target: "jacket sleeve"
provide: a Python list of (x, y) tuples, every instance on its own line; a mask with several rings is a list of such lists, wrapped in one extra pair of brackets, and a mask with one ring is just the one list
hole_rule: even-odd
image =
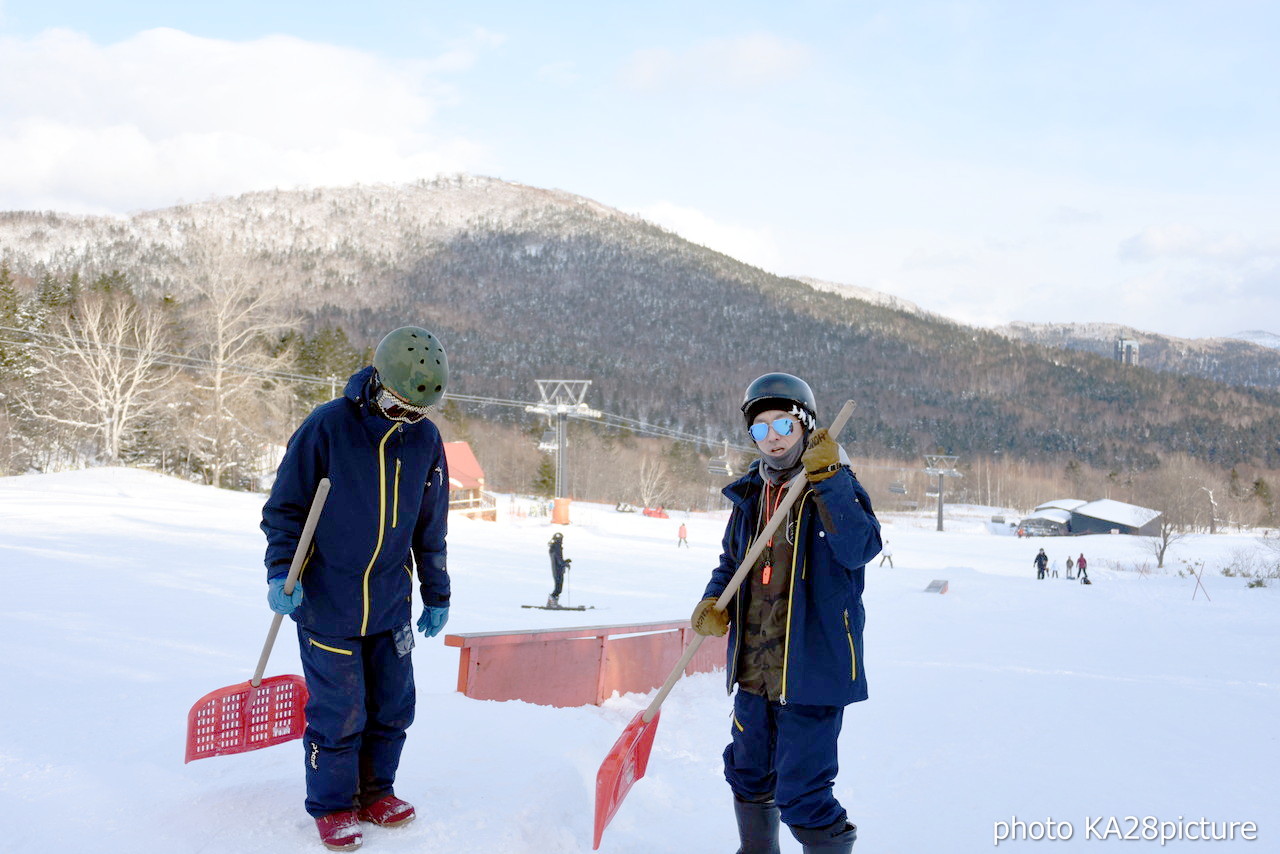
[(446, 536), (447, 530), (449, 475), (442, 441), (437, 437), (434, 450), (435, 460), (430, 464), (419, 515), (414, 532), (412, 549), (418, 573), (421, 594), (424, 606), (443, 606), (449, 604), (451, 592), (450, 581), (447, 570)]
[(263, 507), (261, 527), (267, 538), (265, 561), (268, 579), (283, 578), (288, 572), (320, 480), (328, 474), (327, 449), (322, 423), (317, 410), (302, 423), (290, 439), (269, 495)]
[(811, 486), (824, 511), (823, 519), (826, 524), (826, 536), (835, 559), (849, 570), (859, 569), (881, 552), (882, 544), (880, 526), (872, 507), (869, 495), (846, 466), (834, 475)]

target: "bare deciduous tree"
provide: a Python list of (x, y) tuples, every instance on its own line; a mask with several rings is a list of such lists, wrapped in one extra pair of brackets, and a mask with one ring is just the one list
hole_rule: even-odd
[(160, 313), (137, 304), (129, 295), (117, 292), (91, 293), (50, 322), (48, 334), (37, 337), (30, 349), (30, 379), (19, 400), (22, 409), (35, 418), (87, 432), (96, 442), (103, 461), (113, 465), (120, 460), (122, 449), (134, 430), (162, 404), (165, 390), (177, 374), (177, 368), (163, 364), (166, 325)]
[(208, 481), (219, 488), (230, 471), (252, 465), (265, 439), (251, 428), (268, 420), (259, 410), (271, 400), (263, 372), (286, 368), (283, 358), (268, 355), (264, 345), (268, 336), (295, 323), (283, 314), (281, 297), (236, 271), (234, 265), (211, 264), (212, 272), (193, 284), (194, 299), (187, 306), (192, 333), (190, 353), (208, 364), (195, 386), (199, 401), (191, 410), (192, 446), (203, 459)]
[(1186, 532), (1177, 530), (1172, 519), (1167, 514), (1161, 516), (1157, 535), (1146, 539), (1145, 544), (1149, 550), (1157, 560), (1157, 568), (1163, 568), (1163, 562), (1170, 547), (1187, 536)]
[(671, 493), (671, 480), (666, 463), (658, 457), (646, 455), (641, 461), (635, 486), (642, 506), (649, 507), (662, 506), (667, 500)]

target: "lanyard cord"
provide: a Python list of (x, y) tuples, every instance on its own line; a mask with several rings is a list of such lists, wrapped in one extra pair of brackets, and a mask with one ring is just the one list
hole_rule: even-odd
[[(771, 494), (770, 484), (766, 479), (761, 508), (763, 520), (771, 518), (779, 507), (786, 491), (786, 484), (778, 484), (776, 491), (776, 497)], [(772, 573), (773, 545), (777, 530), (776, 528), (766, 545), (764, 564), (762, 568), (762, 582), (766, 585), (770, 583)], [(766, 507), (768, 514), (763, 514)]]

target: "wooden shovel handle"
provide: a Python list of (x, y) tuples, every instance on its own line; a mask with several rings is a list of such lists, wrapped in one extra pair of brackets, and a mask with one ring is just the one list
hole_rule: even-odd
[[(745, 578), (752, 568), (775, 531), (788, 516), (791, 508), (799, 497), (806, 483), (806, 475), (802, 472), (793, 478), (784, 497), (761, 531), (752, 542), (738, 568), (715, 603), (715, 609), (725, 610)], [(651, 721), (706, 637), (696, 633), (693, 639), (671, 672), (668, 678), (645, 712), (643, 718), (645, 722)], [(854, 401), (847, 400), (828, 429), (832, 439), (836, 439), (850, 417), (855, 407)]]
[[(304, 563), (319, 519), (331, 487), (331, 481), (326, 477), (320, 480), (294, 554), (283, 590), (287, 595), (292, 593)], [(259, 686), (284, 615), (275, 614), (250, 684), (255, 688)]]

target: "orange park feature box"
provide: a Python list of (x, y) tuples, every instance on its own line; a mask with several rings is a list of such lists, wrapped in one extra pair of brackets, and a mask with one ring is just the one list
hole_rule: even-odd
[[(616, 691), (641, 693), (660, 687), (694, 635), (687, 620), (656, 623), (636, 623), (576, 628), (446, 635), (445, 645), (460, 648), (458, 690), (470, 698), (490, 700), (517, 700), (560, 707), (600, 704)], [(727, 638), (708, 637), (684, 671), (686, 675), (724, 668)]]

